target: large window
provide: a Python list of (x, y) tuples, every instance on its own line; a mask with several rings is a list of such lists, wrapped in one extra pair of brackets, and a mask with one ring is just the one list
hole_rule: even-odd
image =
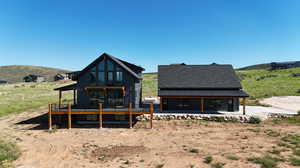
[(111, 60), (105, 59), (107, 60), (102, 60), (98, 65), (91, 69), (89, 74), (90, 76), (90, 80), (91, 86), (96, 85), (101, 85), (99, 86), (108, 85), (121, 85), (124, 79), (124, 74), (123, 69), (116, 64)]
[(119, 67), (117, 67), (116, 70), (116, 81), (118, 82), (122, 82), (123, 80), (123, 72), (121, 68)]
[(98, 89), (90, 89), (89, 88), (88, 93), (90, 97), (90, 105), (94, 107), (98, 107), (99, 103), (102, 103), (103, 104), (105, 100), (105, 95), (104, 90)]

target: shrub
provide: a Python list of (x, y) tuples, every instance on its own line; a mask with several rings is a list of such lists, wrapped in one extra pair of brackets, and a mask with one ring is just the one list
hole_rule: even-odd
[(263, 158), (256, 157), (248, 158), (247, 160), (257, 164), (260, 164), (261, 166), (261, 168), (276, 168), (277, 166), (277, 162), (282, 161), (284, 160), (277, 158), (266, 155), (267, 156), (261, 157)]
[(297, 113), (298, 116), (300, 116), (300, 110), (298, 110)]
[(249, 119), (248, 123), (253, 124), (258, 124), (262, 121), (261, 120), (260, 118), (251, 116)]
[(295, 157), (290, 158), (289, 160), (291, 164), (291, 165), (296, 166), (300, 166), (300, 159)]
[(265, 133), (269, 136), (273, 137), (277, 137), (280, 136), (280, 133), (272, 130), (266, 130)]
[(218, 162), (213, 164), (210, 166), (213, 168), (221, 168), (226, 164)]
[(295, 149), (294, 151), (293, 149), (293, 154), (299, 156), (300, 156), (300, 149)]
[(157, 167), (155, 168), (163, 168), (164, 166), (164, 164), (160, 164), (155, 166)]
[(0, 167), (5, 166), (3, 165), (6, 161), (7, 164), (7, 162), (11, 162), (15, 160), (20, 156), (20, 152), (18, 148), (14, 143), (10, 143), (3, 140), (0, 140)]
[(208, 164), (212, 162), (213, 161), (213, 157), (211, 156), (206, 156), (204, 159), (204, 163)]
[(197, 149), (193, 148), (189, 150), (189, 152), (194, 153), (199, 153), (199, 149)]
[(236, 156), (230, 155), (229, 154), (226, 158), (230, 160), (238, 160), (240, 159)]
[(269, 153), (273, 154), (278, 155), (282, 152), (281, 151), (276, 149), (271, 150), (273, 151), (269, 151)]

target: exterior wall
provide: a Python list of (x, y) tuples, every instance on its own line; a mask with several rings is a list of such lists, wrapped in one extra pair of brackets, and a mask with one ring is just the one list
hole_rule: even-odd
[[(163, 111), (183, 111), (181, 112), (188, 111), (201, 111), (201, 99), (199, 98), (181, 98), (183, 99), (177, 98), (163, 98)], [(238, 111), (239, 109), (239, 98), (216, 98), (218, 99), (210, 98), (204, 98), (204, 111)]]
[[(141, 85), (142, 80), (137, 79), (132, 75), (130, 73), (123, 69), (123, 84), (117, 86), (124, 86), (125, 88), (124, 105), (131, 103), (135, 106), (133, 107), (139, 107), (141, 98), (140, 96), (141, 94), (141, 89), (142, 83)], [(85, 87), (91, 86), (95, 86), (96, 84), (91, 85), (93, 84), (90, 83), (91, 79), (90, 74), (91, 70), (90, 70), (80, 76), (77, 81), (77, 105), (81, 108), (89, 108), (90, 106), (90, 99), (85, 89)], [(109, 86), (107, 85), (101, 85), (102, 86)], [(141, 73), (142, 72), (138, 73), (141, 74)], [(101, 86), (99, 85), (97, 85), (97, 86)], [(112, 85), (108, 85), (110, 86), (112, 86)], [(119, 64), (114, 64), (117, 65)]]

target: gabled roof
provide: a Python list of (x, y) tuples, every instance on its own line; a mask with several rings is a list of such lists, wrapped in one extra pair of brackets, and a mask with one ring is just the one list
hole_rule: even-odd
[(97, 65), (100, 61), (102, 61), (104, 57), (108, 57), (109, 58), (115, 62), (131, 74), (135, 77), (139, 79), (143, 79), (135, 72), (138, 71), (144, 71), (145, 69), (141, 67), (130, 63), (117, 58), (109, 54), (105, 53), (104, 53), (100, 56), (94, 61), (86, 67), (81, 71), (79, 73), (78, 77), (85, 73), (86, 72), (90, 69)]
[(169, 88), (204, 89), (241, 89), (242, 87), (238, 78), (236, 75), (232, 65), (223, 65), (218, 64), (214, 65), (158, 65), (158, 85), (159, 89)]
[(232, 90), (226, 89), (228, 90), (207, 90), (203, 89), (205, 90), (158, 90), (158, 96), (192, 96), (215, 97), (249, 97), (249, 95), (248, 94), (241, 90)]

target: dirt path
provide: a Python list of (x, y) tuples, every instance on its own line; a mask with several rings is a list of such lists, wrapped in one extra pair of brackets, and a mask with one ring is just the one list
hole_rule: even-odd
[(279, 97), (274, 97), (268, 98), (261, 100), (262, 103), (272, 105), (270, 106), (278, 108), (291, 111), (296, 112), (300, 110), (300, 96), (281, 96)]
[[(51, 134), (38, 123), (42, 121), (48, 121), (46, 117), (39, 116), (47, 111), (45, 107), (37, 110), (25, 112), (21, 114), (8, 116), (0, 119), (0, 129), (2, 134), (8, 135), (16, 139), (22, 151), (22, 156), (14, 163), (16, 167), (25, 168), (79, 168), (84, 167), (88, 168), (101, 167), (121, 168), (122, 167), (157, 167), (161, 166), (169, 168), (186, 168), (193, 167), (209, 168), (211, 166), (203, 162), (203, 158), (209, 155), (213, 156), (214, 162), (220, 162), (225, 163), (224, 167), (230, 168), (234, 167), (245, 168), (254, 168), (258, 166), (247, 161), (246, 158), (252, 156), (258, 156), (262, 155), (276, 146), (278, 138), (270, 137), (265, 134), (265, 130), (272, 129), (272, 130), (284, 133), (292, 132), (300, 134), (299, 126), (283, 126), (271, 124), (258, 126), (246, 124), (232, 123), (201, 122), (175, 121), (154, 121), (154, 129), (138, 128), (145, 127), (145, 123), (138, 123), (134, 129), (122, 129), (106, 128), (102, 129), (94, 128), (75, 128), (70, 130), (64, 129), (59, 129)], [(232, 161), (226, 157), (230, 155), (233, 155), (241, 159)], [(286, 163), (281, 163), (280, 167), (292, 167)]]

